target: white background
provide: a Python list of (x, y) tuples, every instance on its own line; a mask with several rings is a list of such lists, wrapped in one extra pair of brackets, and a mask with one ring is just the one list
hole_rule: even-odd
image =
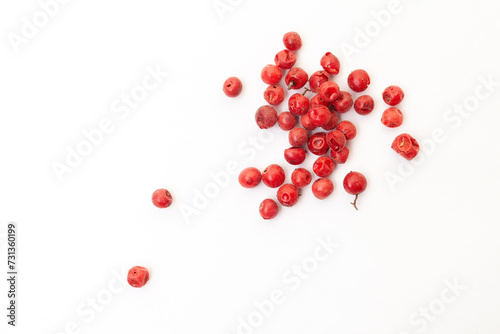
[[(498, 46), (500, 2), (492, 1), (401, 1), (389, 23), (376, 32), (351, 57), (341, 49), (347, 44), (355, 46), (355, 36), (374, 21), (373, 11), (387, 9), (388, 1), (222, 1), (232, 8), (219, 16), (212, 1), (69, 1), (16, 52), (8, 37), (20, 33), (26, 19), (41, 11), (38, 1), (3, 1), (0, 6), (0, 74), (0, 232), (4, 273), (6, 223), (17, 222), (19, 243), (18, 327), (8, 333), (237, 333), (238, 318), (247, 319), (256, 309), (254, 302), (268, 299), (275, 288), (285, 293), (285, 299), (263, 322), (244, 333), (255, 333), (412, 333), (500, 334), (500, 228), (498, 214), (500, 167), (499, 150), (500, 50)], [(275, 196), (275, 191), (262, 185), (252, 190), (240, 188), (235, 175), (188, 222), (180, 208), (194, 205), (195, 194), (212, 182), (209, 174), (225, 172), (229, 161), (262, 169), (273, 162), (286, 166), (288, 178), (293, 168), (283, 160), (283, 150), (288, 146), (287, 134), (277, 128), (270, 131), (272, 139), (257, 152), (249, 142), (260, 132), (254, 121), (254, 111), (264, 103), (260, 71), (283, 46), (281, 38), (286, 31), (299, 31), (304, 42), (296, 63), (310, 74), (319, 69), (319, 58), (329, 50), (341, 59), (341, 73), (334, 79), (345, 90), (348, 72), (361, 67), (369, 72), (373, 81), (367, 92), (375, 98), (376, 109), (366, 117), (352, 111), (342, 116), (358, 126), (358, 136), (350, 143), (351, 157), (332, 176), (335, 193), (324, 201), (315, 200), (308, 186), (295, 207), (282, 209), (275, 220), (264, 222), (258, 214), (258, 204), (265, 198)], [(74, 149), (103, 119), (111, 119), (115, 128), (60, 182), (51, 166), (55, 162), (65, 163), (68, 146)], [(170, 73), (124, 120), (113, 111), (112, 103), (142, 83), (149, 66)], [(422, 152), (419, 164), (408, 165), (389, 148), (398, 133), (410, 132), (421, 144), (441, 129), (446, 140)], [(403, 87), (407, 96), (401, 106), (406, 120), (400, 129), (387, 129), (378, 121), (384, 109), (380, 92), (391, 83)], [(294, 264), (309, 263), (320, 238), (331, 238), (340, 246), (293, 290), (283, 277)], [(365, 173), (369, 187), (360, 197), (357, 213), (349, 203), (353, 198), (342, 189), (342, 179), (350, 169)], [(497, 86), (465, 117), (447, 111), (472, 100), (482, 78), (494, 80)], [(447, 281), (460, 283), (464, 290), (428, 321), (417, 313), (423, 308), (438, 307)], [(136, 264), (150, 268), (152, 280), (141, 290), (126, 285), (124, 272)], [(163, 186), (174, 194), (174, 205), (160, 211), (150, 203), (151, 192)], [(244, 91), (236, 100), (225, 97), (221, 90), (224, 79), (234, 75), (243, 79)], [(5, 332), (6, 281), (0, 284), (1, 332)], [(386, 179), (387, 172), (398, 174), (401, 168), (404, 180), (391, 189)], [(310, 155), (303, 166), (310, 168), (315, 157)], [(91, 299), (103, 301), (92, 312)]]

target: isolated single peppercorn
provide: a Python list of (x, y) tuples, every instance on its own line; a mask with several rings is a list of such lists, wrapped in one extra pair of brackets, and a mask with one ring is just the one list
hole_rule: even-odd
[(127, 280), (127, 281), (132, 287), (139, 288), (143, 287), (148, 281), (149, 279), (149, 272), (147, 268), (140, 266), (134, 266), (128, 271)]

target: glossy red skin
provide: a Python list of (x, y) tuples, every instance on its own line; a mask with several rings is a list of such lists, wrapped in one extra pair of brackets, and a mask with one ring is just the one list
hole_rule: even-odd
[(352, 122), (348, 121), (342, 121), (337, 125), (336, 130), (337, 130), (341, 131), (344, 135), (346, 139), (346, 140), (350, 140), (356, 137), (357, 131), (357, 130), (355, 126)]
[(386, 126), (392, 128), (399, 127), (403, 122), (403, 115), (401, 111), (397, 108), (393, 107), (390, 107), (384, 111), (381, 118), (381, 122)]
[(339, 87), (335, 82), (331, 81), (327, 81), (320, 86), (318, 95), (319, 95), (322, 100), (326, 102), (331, 102), (338, 98), (340, 91)]
[(372, 97), (368, 95), (362, 95), (357, 98), (354, 104), (354, 108), (357, 113), (361, 115), (365, 115), (369, 114), (373, 111), (374, 107), (374, 101)]
[(346, 138), (344, 134), (340, 131), (338, 130), (333, 130), (329, 132), (328, 131), (326, 138), (329, 147), (334, 151), (339, 151), (343, 149), (345, 147), (346, 143)]
[(276, 188), (280, 186), (284, 183), (285, 179), (285, 173), (282, 167), (278, 165), (274, 164), (273, 164), (271, 165), (270, 165), (263, 171), (262, 176), (262, 182), (267, 186), (271, 188)]
[(153, 192), (152, 197), (152, 201), (155, 206), (159, 208), (165, 208), (169, 207), (172, 203), (173, 200), (171, 195), (169, 191), (165, 189), (158, 189)]
[(370, 77), (366, 71), (364, 70), (355, 70), (351, 72), (347, 78), (347, 85), (354, 91), (358, 93), (360, 93), (366, 90), (370, 84)]
[(295, 127), (297, 128), (294, 128), (290, 131), (288, 136), (290, 145), (293, 147), (301, 147), (305, 145), (308, 141), (309, 137), (306, 129), (299, 127)]
[(327, 177), (332, 174), (335, 168), (335, 163), (332, 158), (331, 158), (327, 156), (322, 156), (318, 158), (317, 158), (313, 165), (313, 170), (315, 174), (319, 177)]
[(407, 133), (405, 133), (396, 137), (391, 146), (391, 148), (407, 160), (411, 160), (418, 154), (419, 150), (419, 145), (417, 141)]
[(349, 149), (346, 145), (344, 148), (339, 151), (335, 151), (331, 150), (330, 153), (330, 155), (333, 160), (336, 164), (343, 164), (347, 161), (349, 154)]
[(308, 98), (299, 93), (295, 93), (289, 98), (288, 103), (289, 111), (293, 114), (298, 116), (302, 116), (308, 112), (310, 106), (310, 102)]
[(259, 184), (260, 184), (262, 177), (261, 173), (257, 168), (253, 167), (249, 167), (244, 169), (239, 173), (238, 180), (241, 186), (245, 188), (254, 188)]
[(321, 127), (327, 124), (330, 119), (331, 115), (331, 113), (327, 107), (323, 106), (315, 106), (310, 109), (308, 113), (309, 118), (311, 122), (311, 125), (317, 127)]
[(394, 85), (387, 87), (382, 94), (384, 102), (389, 105), (391, 106), (395, 106), (400, 103), (401, 103), (404, 98), (404, 93), (402, 89), (398, 86)]
[(295, 51), (300, 49), (302, 45), (302, 41), (300, 36), (298, 33), (294, 32), (288, 32), (284, 35), (283, 40), (284, 46), (288, 49), (292, 51)]
[(331, 111), (333, 112), (330, 112), (330, 117), (328, 122), (324, 125), (322, 127), (324, 130), (329, 131), (333, 130), (337, 126), (339, 119), (337, 114), (335, 111)]
[(350, 171), (345, 177), (343, 181), (343, 186), (346, 192), (352, 195), (357, 195), (364, 191), (366, 189), (367, 185), (367, 181), (364, 175), (358, 172), (356, 172)]
[(313, 93), (317, 93), (319, 92), (319, 88), (323, 83), (328, 81), (329, 80), (329, 76), (328, 72), (324, 71), (317, 71), (312, 74), (309, 79), (309, 88)]
[(284, 184), (278, 189), (277, 194), (278, 201), (284, 206), (290, 207), (295, 205), (298, 201), (299, 196), (297, 187), (296, 187), (292, 184)]
[(231, 77), (227, 79), (226, 80), (223, 85), (223, 92), (224, 92), (226, 96), (231, 97), (233, 98), (238, 96), (241, 93), (242, 89), (242, 83), (240, 79), (236, 77)]
[(280, 68), (283, 69), (289, 69), (293, 67), (293, 66), (296, 62), (296, 55), (291, 51), (287, 49), (280, 51), (276, 54), (276, 55), (274, 60), (276, 65)]
[(324, 132), (317, 132), (310, 136), (308, 143), (308, 150), (312, 153), (316, 155), (323, 155), (327, 153), (329, 149), (329, 147), (326, 141), (326, 133)]
[(285, 82), (288, 89), (299, 89), (303, 87), (307, 82), (308, 80), (308, 76), (307, 74), (302, 68), (298, 67), (292, 67), (288, 72), (285, 78)]
[(278, 124), (281, 129), (285, 131), (289, 131), (295, 127), (297, 121), (295, 117), (292, 113), (288, 112), (283, 112), (279, 114), (278, 120)]
[(325, 199), (330, 196), (333, 192), (334, 188), (333, 182), (329, 179), (325, 178), (322, 178), (318, 179), (313, 183), (312, 188), (313, 195), (317, 198), (321, 200)]
[(127, 281), (132, 287), (139, 288), (143, 287), (148, 281), (149, 279), (149, 272), (147, 268), (139, 266), (134, 266), (128, 271), (127, 280)]
[(308, 170), (304, 168), (296, 168), (292, 173), (291, 178), (292, 184), (298, 188), (302, 188), (310, 184), (312, 177), (311, 173)]
[(300, 116), (300, 122), (303, 127), (307, 130), (312, 131), (312, 130), (316, 129), (316, 127), (312, 125), (311, 121), (308, 114), (307, 114)]
[(261, 74), (261, 78), (263, 82), (269, 85), (275, 85), (279, 83), (282, 78), (282, 74), (281, 70), (278, 66), (270, 64), (268, 64), (262, 69)]
[(261, 202), (261, 203), (259, 207), (259, 212), (262, 218), (266, 220), (272, 219), (276, 217), (278, 213), (279, 209), (278, 204), (272, 199), (266, 199)]
[(330, 105), (330, 103), (323, 100), (321, 98), (319, 95), (320, 94), (316, 94), (311, 100), (310, 103), (311, 107), (320, 106), (324, 106), (328, 108)]
[(264, 99), (271, 105), (278, 105), (282, 103), (284, 99), (284, 89), (277, 85), (269, 85), (264, 92)]
[(277, 112), (273, 107), (268, 105), (264, 105), (259, 108), (258, 109), (255, 114), (255, 119), (258, 126), (262, 129), (266, 129), (270, 128), (275, 125), (278, 120), (278, 116)]
[(349, 88), (355, 92), (362, 92), (367, 89), (370, 83), (370, 79), (368, 74), (365, 70), (359, 69), (350, 73), (347, 80)]
[(331, 102), (333, 109), (339, 113), (345, 113), (349, 111), (352, 107), (354, 103), (352, 96), (349, 92), (344, 91), (340, 91), (338, 98)]
[(335, 75), (338, 74), (340, 69), (340, 62), (338, 58), (330, 52), (328, 52), (320, 59), (320, 64), (327, 73)]
[(284, 152), (284, 157), (286, 161), (292, 165), (298, 165), (304, 162), (304, 161), (306, 157), (306, 151), (302, 148), (293, 147), (286, 149)]

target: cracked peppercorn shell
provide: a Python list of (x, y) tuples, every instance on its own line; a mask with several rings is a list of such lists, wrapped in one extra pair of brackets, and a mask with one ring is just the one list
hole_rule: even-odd
[(390, 106), (396, 106), (397, 104), (401, 103), (404, 98), (404, 93), (403, 91), (400, 87), (395, 85), (392, 85), (388, 87), (383, 91), (382, 95), (384, 102)]
[(275, 55), (275, 65), (282, 69), (289, 69), (293, 67), (293, 66), (296, 62), (296, 58), (295, 54), (291, 51), (287, 49), (280, 51)]
[(408, 160), (412, 160), (418, 154), (419, 150), (419, 145), (417, 141), (410, 135), (406, 133), (398, 135), (394, 140), (391, 146), (393, 150), (403, 157)]

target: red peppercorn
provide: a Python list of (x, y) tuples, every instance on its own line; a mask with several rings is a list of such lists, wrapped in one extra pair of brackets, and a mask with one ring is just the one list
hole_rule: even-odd
[(358, 172), (354, 172), (350, 171), (345, 177), (343, 182), (343, 186), (346, 192), (352, 195), (355, 195), (355, 200), (351, 204), (358, 210), (356, 204), (359, 194), (365, 190), (367, 186), (367, 181), (364, 175)]
[(264, 199), (266, 200), (262, 201), (259, 207), (259, 212), (262, 218), (266, 220), (274, 219), (277, 215), (279, 210), (278, 204), (272, 199)]
[(353, 105), (353, 100), (352, 95), (348, 92), (344, 91), (340, 91), (338, 98), (331, 102), (333, 109), (339, 113), (345, 113), (351, 109)]
[(329, 80), (329, 76), (328, 72), (324, 71), (318, 71), (313, 73), (310, 77), (309, 82), (309, 88), (313, 93), (317, 93), (319, 92), (319, 88), (323, 83), (328, 81)]
[(274, 85), (279, 83), (282, 78), (282, 74), (281, 70), (278, 66), (269, 64), (265, 66), (261, 72), (261, 78), (263, 82), (269, 85)]
[(266, 129), (270, 128), (275, 125), (278, 119), (278, 115), (276, 110), (271, 106), (267, 105), (263, 105), (265, 106), (262, 106), (256, 111), (255, 118), (257, 125), (262, 129)]
[(261, 181), (262, 177), (261, 173), (257, 168), (253, 167), (249, 167), (244, 169), (240, 172), (238, 179), (240, 185), (246, 188), (255, 188)]
[(331, 74), (335, 75), (339, 73), (340, 67), (340, 62), (338, 58), (330, 52), (328, 52), (321, 58), (320, 63), (324, 70), (330, 74)]
[(354, 108), (357, 113), (361, 115), (366, 115), (372, 112), (374, 108), (374, 101), (372, 97), (368, 95), (362, 95), (357, 98), (354, 104)]
[(327, 124), (330, 119), (331, 115), (331, 113), (327, 107), (321, 106), (317, 106), (311, 108), (308, 113), (311, 123), (311, 125), (317, 127), (321, 127)]
[(296, 119), (294, 115), (292, 113), (288, 112), (281, 112), (278, 118), (278, 124), (281, 129), (285, 131), (288, 131), (294, 128), (296, 124)]
[(319, 95), (320, 94), (316, 94), (311, 100), (310, 103), (311, 107), (320, 106), (324, 106), (328, 108), (330, 104), (330, 103), (323, 100), (321, 98)]
[(284, 157), (286, 161), (292, 165), (296, 165), (300, 164), (305, 161), (306, 156), (306, 152), (303, 148), (292, 147), (287, 149), (284, 152)]
[(301, 38), (299, 34), (295, 32), (288, 32), (284, 35), (283, 40), (283, 42), (286, 48), (292, 51), (298, 50), (302, 47), (302, 42)]
[(312, 125), (311, 120), (308, 114), (307, 114), (300, 116), (300, 122), (303, 127), (307, 130), (311, 131), (315, 129), (316, 127)]
[(280, 86), (276, 85), (269, 85), (264, 92), (264, 99), (271, 105), (279, 105), (284, 99), (284, 92), (282, 88)]
[(318, 132), (311, 135), (311, 136), (308, 142), (308, 148), (310, 152), (316, 155), (323, 155), (327, 153), (329, 149), (329, 147), (326, 141), (326, 133), (322, 132)]
[(332, 150), (331, 149), (330, 154), (333, 160), (336, 164), (344, 164), (346, 161), (349, 155), (349, 149), (346, 145), (344, 148), (339, 151), (334, 151)]
[(333, 193), (334, 187), (334, 186), (331, 180), (326, 178), (321, 178), (319, 179), (318, 179), (313, 183), (312, 188), (313, 195), (317, 198), (321, 200), (325, 199)]
[(317, 158), (313, 165), (313, 170), (315, 174), (319, 177), (326, 177), (330, 175), (331, 175), (335, 168), (335, 163), (332, 158), (331, 158), (327, 156), (322, 156), (318, 158)]
[(386, 88), (383, 93), (383, 98), (384, 102), (391, 106), (395, 106), (400, 103), (403, 100), (404, 96), (404, 92), (399, 86), (393, 85)]
[(397, 108), (393, 107), (390, 107), (384, 111), (381, 118), (381, 122), (386, 126), (392, 128), (399, 127), (403, 122), (403, 115), (401, 111)]
[(348, 77), (348, 85), (353, 91), (357, 92), (361, 92), (367, 89), (367, 88), (370, 83), (370, 79), (368, 74), (365, 70), (359, 69), (350, 73)]
[(284, 184), (278, 189), (277, 194), (278, 201), (284, 206), (290, 207), (295, 205), (297, 203), (299, 195), (298, 193), (298, 189), (292, 184)]
[(285, 82), (288, 89), (299, 89), (303, 87), (307, 82), (308, 80), (308, 76), (307, 74), (302, 68), (298, 67), (292, 67), (288, 72), (285, 78)]
[(322, 127), (324, 130), (329, 131), (333, 130), (337, 126), (339, 119), (337, 114), (334, 110), (330, 113), (330, 117), (328, 123), (322, 126)]
[(332, 81), (328, 81), (324, 83), (319, 87), (319, 95), (322, 100), (326, 102), (331, 102), (338, 98), (340, 90), (338, 85)]
[(347, 140), (351, 140), (351, 139), (355, 138), (356, 134), (357, 134), (357, 130), (355, 126), (352, 122), (348, 121), (342, 121), (337, 125), (336, 129), (342, 132)]
[(292, 184), (298, 188), (302, 188), (311, 183), (312, 177), (311, 173), (306, 169), (302, 168), (296, 168), (292, 173), (291, 178)]
[(333, 130), (329, 132), (328, 131), (326, 138), (328, 146), (334, 151), (338, 151), (342, 150), (345, 146), (346, 144), (346, 140), (345, 136), (341, 131), (337, 130)]
[(419, 145), (417, 141), (407, 133), (405, 133), (396, 137), (391, 146), (393, 150), (394, 150), (403, 157), (408, 160), (412, 160), (419, 152)]
[(132, 287), (139, 288), (143, 287), (148, 281), (149, 279), (149, 272), (147, 268), (140, 266), (134, 266), (128, 271), (127, 280), (127, 281)]
[(227, 79), (226, 80), (223, 85), (223, 91), (227, 97), (235, 97), (239, 95), (241, 93), (242, 89), (242, 83), (240, 79), (236, 77), (231, 77)]
[(310, 106), (310, 102), (308, 98), (299, 93), (295, 93), (289, 98), (288, 103), (289, 111), (293, 114), (298, 116), (302, 116), (308, 112)]
[(294, 53), (288, 49), (284, 49), (286, 50), (279, 51), (276, 55), (274, 60), (276, 65), (280, 68), (283, 69), (288, 69), (292, 68), (296, 61), (296, 57)]
[(308, 134), (306, 129), (299, 127), (295, 128), (293, 128), (289, 133), (289, 137), (288, 135), (290, 145), (293, 147), (301, 147), (305, 145), (308, 141)]
[(153, 192), (152, 197), (152, 201), (155, 206), (159, 208), (166, 208), (170, 206), (173, 200), (171, 195), (169, 191), (165, 189), (158, 189)]
[(271, 164), (263, 171), (262, 176), (262, 180), (265, 185), (271, 188), (276, 188), (280, 186), (284, 183), (285, 179), (285, 173), (282, 167), (278, 165), (274, 164)]

